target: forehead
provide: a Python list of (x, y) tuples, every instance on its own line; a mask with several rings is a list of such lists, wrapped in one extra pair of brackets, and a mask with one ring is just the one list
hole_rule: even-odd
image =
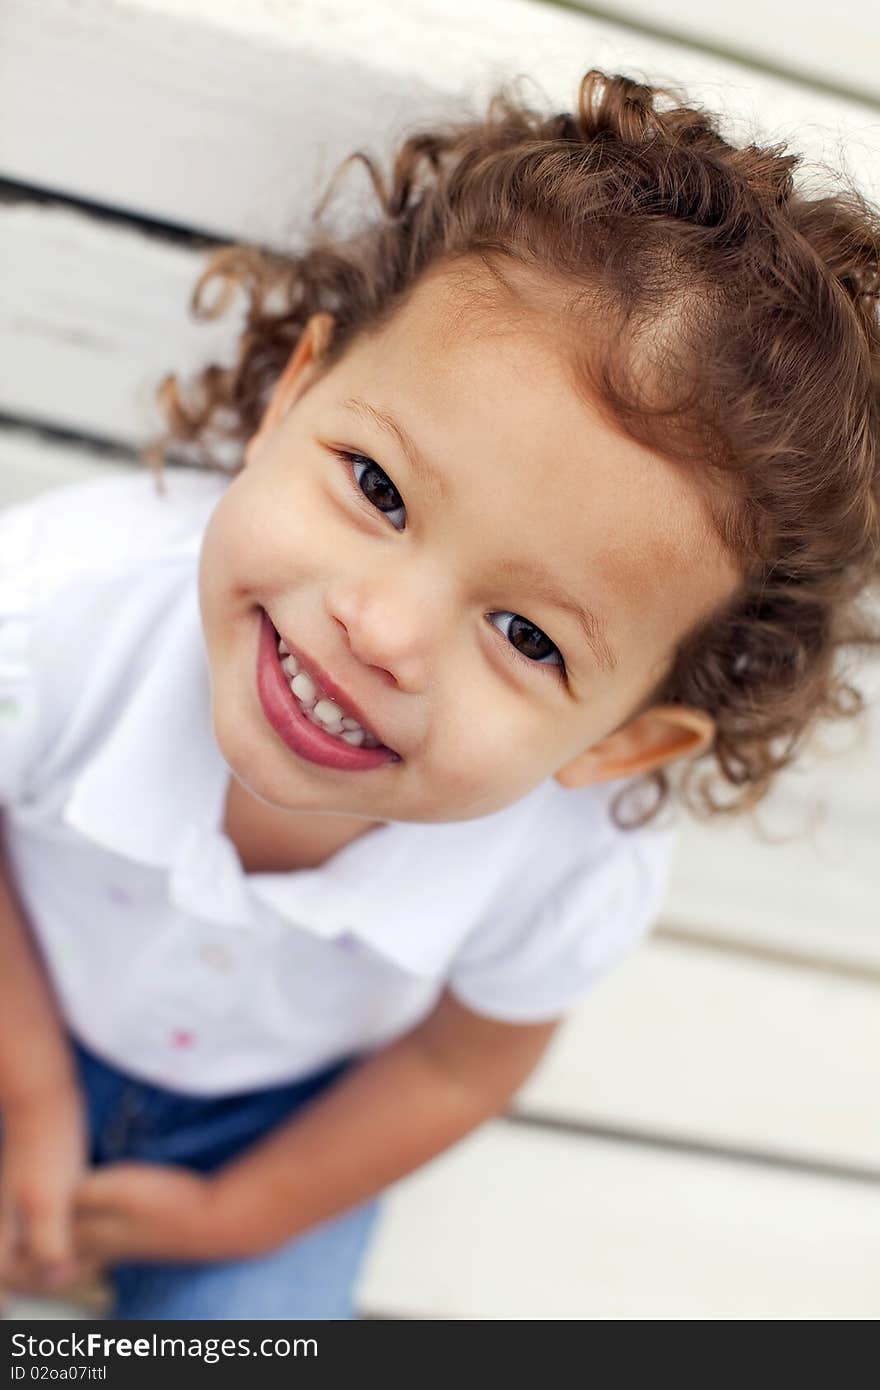
[(714, 532), (706, 488), (694, 473), (617, 431), (575, 383), (560, 344), (559, 299), (527, 275), (496, 274), (481, 265), (461, 263), (429, 273), (382, 330), (354, 347), (351, 360), (362, 396), (394, 415), (456, 491), (479, 507), (483, 543), (493, 561), (525, 551), (605, 619), (619, 651), (651, 632), (664, 650), (732, 593), (739, 581), (738, 569)]

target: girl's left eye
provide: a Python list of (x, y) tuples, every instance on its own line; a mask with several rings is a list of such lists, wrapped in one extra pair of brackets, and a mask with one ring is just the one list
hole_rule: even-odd
[[(526, 662), (530, 667), (540, 666), (554, 670), (558, 676), (566, 676), (565, 662), (560, 650), (542, 630), (528, 620), (509, 611), (500, 610), (487, 616), (490, 620), (496, 617), (507, 617), (510, 621), (504, 634), (508, 640), (503, 646), (504, 653), (517, 663)], [(391, 479), (375, 461), (362, 454), (336, 449), (332, 452), (346, 464), (358, 498), (372, 510), (376, 510), (391, 519), (395, 512), (405, 512), (403, 500)], [(391, 520), (396, 529), (405, 530), (405, 524), (398, 526)], [(549, 662), (546, 658), (553, 654), (557, 658)]]
[[(509, 619), (505, 633), (508, 640), (504, 645), (505, 654), (511, 654), (513, 658), (525, 661), (532, 667), (539, 666), (553, 669), (558, 676), (565, 676), (566, 670), (564, 659), (560, 650), (542, 630), (525, 618), (505, 610), (500, 610), (487, 616), (491, 619), (498, 617)], [(546, 658), (551, 656), (555, 658), (549, 662)]]
[(398, 526), (392, 518), (395, 512), (404, 512), (405, 508), (401, 496), (392, 481), (380, 466), (367, 456), (361, 454), (335, 450), (336, 455), (349, 465), (357, 491), (372, 507), (388, 517), (395, 529), (405, 530), (405, 524)]

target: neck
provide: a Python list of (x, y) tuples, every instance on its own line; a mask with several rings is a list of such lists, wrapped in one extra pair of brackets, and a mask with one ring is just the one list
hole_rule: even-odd
[(249, 872), (282, 872), (299, 868), (318, 867), (339, 849), (362, 835), (380, 827), (382, 823), (349, 815), (284, 811), (268, 806), (250, 793), (235, 777), (231, 776), (225, 805), (224, 832), (236, 847), (244, 869)]

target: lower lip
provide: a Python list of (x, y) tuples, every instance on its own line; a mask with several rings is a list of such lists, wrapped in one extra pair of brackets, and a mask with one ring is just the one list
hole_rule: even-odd
[(291, 691), (287, 677), (281, 666), (277, 649), (278, 637), (265, 611), (261, 610), (261, 623), (257, 661), (257, 689), (264, 715), (283, 741), (293, 752), (310, 762), (345, 771), (367, 770), (392, 762), (400, 761), (398, 755), (388, 748), (364, 748), (351, 745), (321, 730), (306, 717)]

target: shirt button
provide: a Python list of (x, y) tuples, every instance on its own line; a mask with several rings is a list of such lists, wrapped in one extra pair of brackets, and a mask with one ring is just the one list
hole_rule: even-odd
[(204, 963), (221, 972), (227, 973), (233, 969), (233, 962), (229, 952), (220, 946), (209, 944), (200, 948), (200, 957)]

